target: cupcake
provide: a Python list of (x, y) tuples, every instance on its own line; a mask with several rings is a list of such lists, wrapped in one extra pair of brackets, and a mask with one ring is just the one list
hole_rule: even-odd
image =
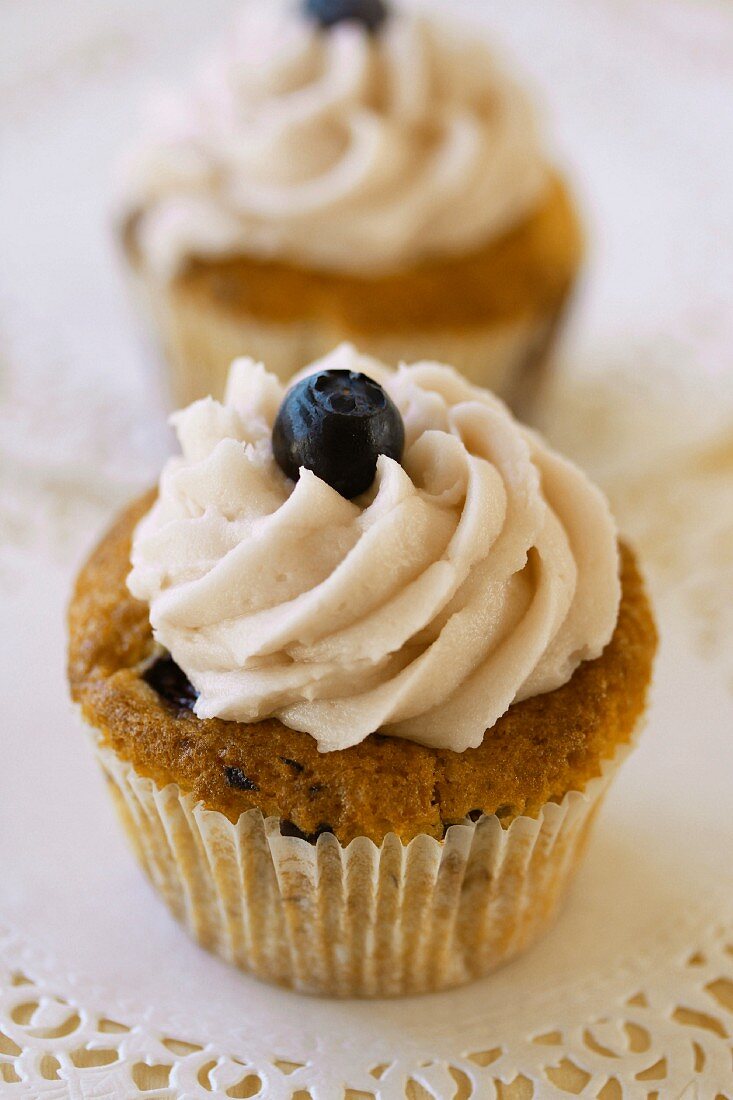
[(583, 474), (512, 417), (504, 403), (445, 366), (426, 362), (393, 370), (345, 345), (311, 367), (288, 391), (261, 365), (243, 358), (232, 365), (223, 403), (203, 398), (173, 418), (183, 452), (166, 465), (157, 488), (122, 514), (81, 571), (70, 607), (70, 682), (127, 833), (145, 871), (174, 914), (201, 944), (256, 976), (308, 993), (372, 997), (440, 990), (485, 974), (529, 945), (551, 921), (609, 782), (634, 741), (644, 710), (657, 635), (632, 551), (619, 542), (607, 502)]
[(209, 63), (188, 95), (171, 96), (157, 105), (145, 136), (123, 170), (121, 235), (139, 297), (157, 327), (170, 367), (173, 395), (179, 405), (210, 394), (221, 398), (230, 362), (242, 354), (261, 360), (283, 381), (346, 339), (391, 365), (430, 357), (450, 362), (472, 382), (492, 389), (511, 403), (528, 405), (562, 317), (580, 262), (581, 236), (572, 198), (542, 146), (532, 107), (516, 82), (473, 31), (371, 0), (262, 1), (246, 5), (223, 54)]

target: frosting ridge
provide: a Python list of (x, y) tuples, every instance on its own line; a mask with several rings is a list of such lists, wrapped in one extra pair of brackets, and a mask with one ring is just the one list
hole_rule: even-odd
[(345, 344), (311, 368), (360, 370), (384, 386), (404, 418), (406, 437), (403, 465), (382, 455), (372, 489), (350, 502), (306, 469), (295, 484), (285, 477), (273, 458), (269, 436), (285, 389), (262, 365), (243, 359), (233, 363), (224, 402), (200, 401), (173, 417), (184, 454), (169, 461), (161, 478), (158, 501), (136, 529), (128, 584), (133, 595), (149, 604), (153, 632), (198, 690), (197, 715), (249, 722), (271, 717), (314, 736), (323, 751), (346, 748), (378, 730), (456, 752), (476, 745), (511, 703), (565, 684), (581, 661), (598, 656), (613, 635), (620, 597), (616, 530), (604, 497), (577, 468), (551, 451), (541, 438), (519, 424), (496, 397), (470, 385), (448, 367), (425, 362), (393, 372)]
[(148, 140), (130, 159), (126, 173), (125, 206), (138, 216), (136, 235), (142, 254), (160, 277), (171, 277), (189, 258), (244, 254), (336, 271), (379, 272), (394, 270), (429, 257), (472, 250), (512, 227), (536, 206), (547, 180), (532, 110), (528, 101), (483, 43), (420, 15), (394, 10), (377, 36), (354, 23), (342, 23), (325, 32), (281, 0), (245, 6), (225, 54), (212, 60), (189, 95), (174, 95), (159, 103)]

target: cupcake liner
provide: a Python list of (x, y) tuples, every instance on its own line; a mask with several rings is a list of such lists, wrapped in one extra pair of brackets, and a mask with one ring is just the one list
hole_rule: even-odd
[(463, 330), (428, 329), (378, 333), (350, 332), (325, 320), (282, 323), (264, 322), (250, 315), (232, 315), (205, 301), (192, 298), (173, 283), (159, 283), (139, 268), (133, 276), (135, 298), (150, 319), (164, 350), (168, 367), (168, 390), (176, 408), (208, 395), (221, 398), (231, 360), (244, 354), (264, 363), (284, 381), (308, 364), (327, 354), (342, 341), (353, 341), (361, 351), (391, 365), (428, 360), (450, 363), (474, 384), (493, 390), (516, 408), (527, 408), (531, 403), (566, 310), (569, 292), (550, 309), (544, 308), (512, 319)]
[(236, 824), (219, 812), (206, 809), (172, 783), (161, 790), (94, 737), (95, 748), (123, 823), (146, 874), (174, 914), (201, 945), (256, 977), (306, 993), (336, 996), (385, 997), (442, 990), (482, 976), (521, 952), (547, 927), (584, 848), (590, 827), (615, 771), (631, 749), (623, 745), (584, 792), (571, 791), (558, 803), (546, 803), (537, 818), (518, 817), (505, 829), (495, 815), (450, 827), (443, 842), (423, 834), (405, 845), (392, 833), (379, 846), (362, 837), (343, 847), (332, 834), (323, 834), (316, 843), (281, 835), (279, 818), (264, 818), (257, 809), (244, 813)]

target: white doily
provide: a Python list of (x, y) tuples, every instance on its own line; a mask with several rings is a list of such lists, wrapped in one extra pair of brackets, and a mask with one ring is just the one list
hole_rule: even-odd
[(0, 203), (3, 240), (0, 276), (0, 574), (3, 723), (0, 787), (0, 1096), (61, 1100), (259, 1096), (284, 1100), (478, 1100), (556, 1096), (733, 1098), (733, 452), (733, 205), (726, 182), (733, 178), (733, 8), (724, 0), (474, 0), (450, 5), (489, 19), (530, 68), (547, 99), (549, 118), (592, 216), (589, 275), (544, 422), (549, 434), (601, 479), (648, 565), (664, 637), (648, 733), (611, 793), (585, 864), (559, 922), (536, 949), (484, 982), (441, 996), (386, 1003), (317, 1002), (258, 985), (189, 943), (147, 887), (126, 849), (65, 694), (63, 612), (73, 571), (95, 533), (127, 497), (154, 479), (167, 445), (153, 354), (141, 344), (126, 302), (106, 216), (115, 153), (131, 135), (145, 82), (184, 76), (191, 57), (233, 0), (113, 0), (28, 0), (0, 7)]
[(196, 1041), (143, 1022), (123, 1022), (85, 1006), (74, 996), (62, 997), (47, 981), (29, 978), (21, 967), (0, 966), (0, 1081), (18, 1085), (17, 1094), (34, 1098), (179, 1097), (203, 1098), (264, 1096), (276, 1100), (380, 1097), (386, 1100), (429, 1100), (565, 1094), (599, 1097), (720, 1097), (731, 1078), (731, 1032), (733, 1028), (732, 923), (708, 928), (696, 948), (669, 959), (649, 977), (637, 963), (624, 974), (625, 992), (604, 989), (602, 1003), (587, 990), (575, 989), (572, 1001), (545, 1015), (546, 1025), (526, 1034), (487, 1029), (478, 1049), (468, 1048), (449, 1058), (419, 1057), (407, 1050), (371, 1058), (364, 1044), (356, 1044), (327, 1068), (328, 1052), (317, 1052), (315, 1061), (293, 1061), (257, 1045)]

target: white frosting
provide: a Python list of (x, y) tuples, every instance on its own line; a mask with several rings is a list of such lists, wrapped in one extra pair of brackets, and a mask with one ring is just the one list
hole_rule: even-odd
[(469, 251), (508, 229), (537, 205), (547, 180), (532, 110), (522, 93), (479, 39), (404, 11), (394, 12), (376, 36), (354, 23), (342, 23), (325, 32), (298, 12), (296, 4), (270, 0), (245, 7), (224, 56), (213, 59), (190, 95), (173, 96), (160, 104), (147, 141), (130, 162), (125, 186), (127, 210), (139, 214), (138, 243), (147, 262), (161, 277), (171, 276), (190, 256), (211, 257), (240, 254), (279, 259), (327, 270), (375, 273), (400, 268), (427, 257)]
[(456, 752), (477, 745), (512, 702), (553, 690), (567, 681), (581, 661), (597, 657), (611, 638), (617, 619), (620, 591), (616, 529), (604, 497), (581, 472), (516, 421), (497, 398), (468, 384), (450, 368), (426, 362), (392, 372), (345, 344), (312, 368), (358, 369), (383, 384), (403, 414), (407, 445), (402, 465), (382, 456), (371, 492), (349, 502), (307, 470), (294, 485), (279, 471), (269, 437), (284, 391), (279, 381), (250, 359), (233, 363), (224, 404), (206, 398), (173, 417), (183, 454), (170, 460), (162, 474), (158, 501), (135, 530), (129, 591), (149, 604), (153, 631), (200, 693), (196, 715), (248, 722), (273, 717), (314, 737), (323, 751), (347, 748), (377, 730)]

